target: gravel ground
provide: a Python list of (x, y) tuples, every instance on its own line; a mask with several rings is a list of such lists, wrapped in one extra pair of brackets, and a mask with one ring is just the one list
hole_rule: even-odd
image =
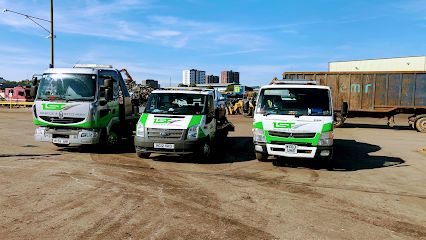
[(350, 119), (345, 127), (335, 130), (335, 171), (326, 170), (322, 163), (312, 160), (294, 159), (290, 160), (278, 159), (278, 167), (269, 162), (259, 162), (254, 159), (251, 131), (251, 119), (233, 115), (229, 119), (236, 125), (236, 132), (218, 146), (214, 160), (208, 163), (193, 162), (182, 157), (172, 156), (154, 156), (149, 159), (138, 159), (130, 145), (116, 152), (75, 148), (61, 149), (49, 144), (34, 142), (33, 137), (34, 127), (31, 121), (31, 112), (26, 109), (0, 109), (0, 239), (253, 239), (426, 239), (426, 155), (420, 150), (426, 148), (426, 134), (419, 133), (406, 127), (406, 118), (397, 118), (397, 126), (393, 129), (387, 128), (383, 119)]

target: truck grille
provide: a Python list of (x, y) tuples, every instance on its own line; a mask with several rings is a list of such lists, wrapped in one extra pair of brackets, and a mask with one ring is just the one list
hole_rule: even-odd
[(288, 137), (297, 138), (314, 138), (316, 134), (314, 133), (293, 133), (283, 132), (273, 131), (269, 131), (269, 135), (272, 136), (279, 137), (290, 138)]
[(177, 140), (182, 139), (182, 138), (184, 131), (183, 129), (163, 129), (149, 128), (148, 127), (147, 132), (148, 139), (173, 139)]
[(81, 122), (85, 120), (85, 118), (67, 118), (65, 117), (61, 119), (62, 118), (54, 117), (40, 116), (41, 119), (48, 122), (56, 124), (68, 124), (77, 123)]

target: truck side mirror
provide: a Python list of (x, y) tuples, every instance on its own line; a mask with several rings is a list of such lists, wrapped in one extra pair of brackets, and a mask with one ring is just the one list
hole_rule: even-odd
[(30, 92), (30, 96), (31, 98), (35, 98), (37, 94), (38, 88), (38, 86), (36, 85), (32, 86), (31, 87)]
[(342, 105), (341, 110), (341, 114), (342, 116), (346, 117), (348, 113), (348, 107), (349, 109), (348, 104), (347, 102), (343, 102)]
[(113, 89), (111, 88), (105, 88), (105, 100), (108, 101), (112, 101), (113, 99)]
[(38, 78), (37, 77), (33, 77), (32, 80), (32, 86), (38, 86)]

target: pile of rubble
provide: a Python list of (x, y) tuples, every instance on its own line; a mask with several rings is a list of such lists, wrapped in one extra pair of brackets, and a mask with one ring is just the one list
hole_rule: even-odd
[(127, 88), (130, 94), (132, 99), (132, 103), (135, 105), (141, 106), (145, 106), (148, 98), (151, 93), (154, 89), (152, 87), (140, 84), (137, 84), (133, 79), (129, 73), (125, 68), (124, 68), (120, 70), (126, 77), (125, 81), (126, 85)]
[(149, 96), (154, 89), (154, 88), (140, 84), (137, 84), (134, 80), (128, 79), (125, 80), (127, 89), (128, 89), (132, 99), (132, 101), (135, 105), (144, 106), (145, 106), (146, 103)]

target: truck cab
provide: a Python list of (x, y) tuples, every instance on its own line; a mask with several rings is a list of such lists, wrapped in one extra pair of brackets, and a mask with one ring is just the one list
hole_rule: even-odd
[(45, 71), (35, 82), (32, 91), (35, 96), (35, 102), (33, 106), (33, 123), (38, 127), (35, 131), (35, 141), (50, 142), (58, 146), (66, 146), (74, 144), (94, 144), (105, 143), (113, 146), (122, 138), (131, 138), (139, 115), (136, 107), (132, 106), (130, 96), (120, 72), (109, 65), (80, 64), (70, 68), (52, 68)]
[(177, 154), (181, 155), (192, 154), (199, 155), (200, 158), (209, 158), (212, 147), (218, 136), (233, 130), (233, 126), (229, 122), (219, 119), (215, 110), (214, 96), (212, 91), (207, 91), (200, 89), (186, 90), (178, 89), (176, 90), (171, 89), (167, 90), (155, 90), (151, 93), (144, 111), (137, 125), (135, 140), (135, 146), (137, 155), (142, 158), (149, 157), (151, 153), (170, 154)]
[(330, 88), (326, 86), (317, 86), (314, 81), (298, 80), (282, 80), (270, 85), (264, 86), (260, 90), (255, 110), (253, 128), (256, 158), (260, 161), (266, 161), (269, 156), (273, 156), (295, 158), (322, 158), (328, 161), (331, 160), (333, 153), (333, 108)]

